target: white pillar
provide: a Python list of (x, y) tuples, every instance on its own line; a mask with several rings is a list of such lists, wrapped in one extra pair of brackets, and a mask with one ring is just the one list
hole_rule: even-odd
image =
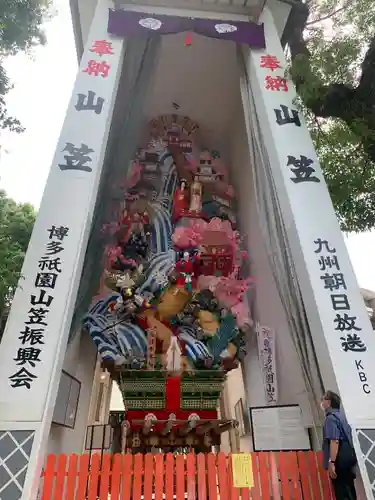
[(41, 468), (46, 448), (70, 327), (93, 215), (123, 59), (124, 40), (112, 38), (107, 34), (108, 7), (112, 6), (108, 0), (101, 0), (97, 7), (54, 158), (22, 271), (23, 278), (17, 290), (0, 348), (0, 499), (5, 500), (35, 500)]
[(373, 367), (375, 358), (375, 338), (330, 198), (307, 127), (300, 112), (293, 103), (296, 93), (292, 83), (284, 80), (285, 59), (273, 19), (269, 10), (265, 9), (262, 20), (265, 24), (267, 50), (246, 52), (247, 67), (261, 129), (266, 145), (285, 223), (314, 341), (325, 383), (329, 384), (329, 375), (333, 369), (348, 420), (352, 427), (356, 451), (368, 498), (375, 498), (375, 371)]

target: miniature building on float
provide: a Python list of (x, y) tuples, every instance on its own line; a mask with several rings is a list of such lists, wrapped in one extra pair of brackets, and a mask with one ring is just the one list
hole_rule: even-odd
[[(205, 451), (218, 444), (235, 422), (217, 407), (226, 375), (233, 378), (240, 363), (245, 375), (246, 407), (296, 404), (300, 409), (303, 431), (311, 430), (313, 447), (319, 447), (322, 416), (317, 405), (324, 388), (338, 389), (349, 421), (368, 498), (373, 498), (372, 457), (375, 424), (374, 371), (375, 339), (336, 218), (320, 166), (288, 75), (281, 40), (287, 41), (298, 16), (300, 2), (260, 1), (163, 0), (117, 1), (71, 0), (80, 66), (22, 272), (22, 286), (18, 287), (0, 346), (0, 471), (8, 481), (0, 486), (0, 499), (34, 500), (45, 452), (82, 453), (88, 425), (105, 418), (106, 410), (94, 411), (96, 390), (109, 382), (108, 372), (120, 389), (125, 405), (115, 427), (115, 449), (133, 451), (192, 449)], [(261, 367), (260, 337), (268, 362)], [(98, 352), (106, 373), (95, 368)], [(14, 459), (22, 447), (23, 469)]]

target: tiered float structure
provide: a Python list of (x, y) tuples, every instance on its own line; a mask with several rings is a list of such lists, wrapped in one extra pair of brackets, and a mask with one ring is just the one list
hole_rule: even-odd
[(234, 421), (217, 418), (220, 396), (226, 372), (236, 367), (244, 354), (244, 334), (252, 325), (245, 294), (253, 281), (242, 272), (246, 256), (236, 224), (235, 195), (229, 181), (226, 166), (218, 151), (205, 150), (199, 143), (199, 127), (188, 118), (174, 115), (158, 117), (149, 124), (149, 139), (133, 160), (124, 184), (124, 197), (117, 211), (117, 220), (102, 229), (112, 240), (105, 253), (105, 270), (99, 295), (82, 323), (97, 346), (105, 368), (109, 371), (121, 390), (125, 407), (123, 417), (116, 422), (122, 426), (121, 449), (136, 452), (155, 450), (172, 451), (179, 449), (209, 450), (220, 443), (220, 434), (236, 425)]

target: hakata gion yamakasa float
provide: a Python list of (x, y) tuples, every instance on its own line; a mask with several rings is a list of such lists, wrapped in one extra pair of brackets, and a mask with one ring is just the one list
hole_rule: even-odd
[(102, 229), (112, 240), (105, 253), (105, 269), (99, 294), (82, 323), (96, 344), (104, 365), (118, 383), (125, 405), (122, 448), (146, 451), (152, 446), (170, 449), (189, 446), (202, 451), (220, 443), (220, 433), (235, 424), (218, 419), (217, 410), (225, 372), (237, 367), (244, 354), (244, 335), (252, 324), (246, 298), (246, 291), (253, 285), (250, 277), (242, 275), (246, 256), (236, 224), (233, 188), (229, 182), (226, 166), (219, 152), (206, 150), (199, 144), (198, 126), (185, 116), (161, 116), (149, 123), (149, 141), (137, 153), (129, 169), (117, 220)]

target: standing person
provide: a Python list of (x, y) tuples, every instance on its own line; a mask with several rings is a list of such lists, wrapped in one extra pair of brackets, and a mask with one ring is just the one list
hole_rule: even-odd
[(323, 432), (323, 443), (324, 467), (327, 469), (332, 482), (336, 498), (336, 500), (356, 500), (357, 498), (354, 484), (355, 476), (355, 467), (357, 462), (352, 442), (352, 434), (351, 429), (345, 418), (340, 411), (341, 400), (339, 396), (332, 391), (326, 391), (321, 402), (321, 407), (325, 412), (325, 418)]

